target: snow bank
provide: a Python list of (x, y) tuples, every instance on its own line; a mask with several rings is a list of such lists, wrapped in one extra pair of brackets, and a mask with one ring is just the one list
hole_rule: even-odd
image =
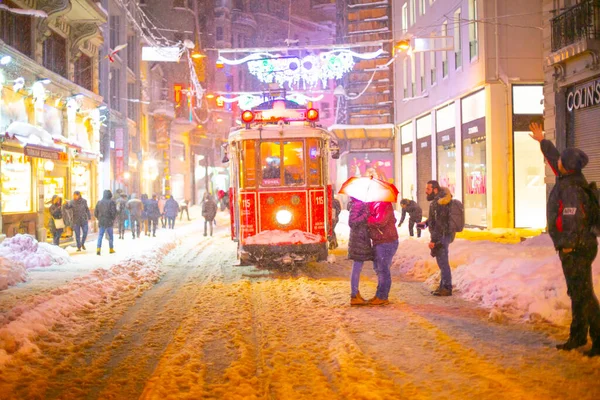
[(0, 290), (4, 290), (8, 287), (26, 280), (26, 270), (38, 267), (47, 267), (53, 265), (61, 265), (70, 262), (70, 258), (67, 252), (60, 247), (51, 245), (46, 243), (40, 243), (31, 236), (19, 234), (4, 240), (0, 245)]
[(298, 230), (285, 231), (277, 230), (267, 230), (246, 239), (246, 244), (251, 245), (279, 245), (302, 244), (307, 244), (320, 243), (324, 240), (322, 236)]
[[(547, 234), (516, 244), (506, 244), (487, 242), (472, 242), (458, 239), (450, 246), (450, 263), (453, 270), (453, 282), (457, 295), (480, 304), (491, 311), (490, 317), (505, 315), (512, 318), (528, 320), (544, 320), (561, 325), (568, 324), (570, 320), (570, 303), (560, 261)], [(423, 241), (409, 239), (401, 242), (393, 264), (394, 272), (400, 272), (426, 282), (432, 288), (439, 283), (439, 271), (435, 259), (430, 256), (427, 244)], [(594, 284), (597, 289), (600, 284), (600, 259), (597, 258), (593, 265)]]
[(19, 305), (8, 312), (0, 315), (0, 367), (9, 361), (14, 354), (41, 351), (31, 342), (35, 337), (48, 331), (57, 323), (68, 324), (71, 315), (79, 311), (94, 307), (97, 303), (118, 297), (121, 292), (136, 289), (142, 285), (155, 283), (159, 279), (161, 272), (160, 268), (161, 262), (165, 255), (177, 245), (175, 239), (161, 244), (147, 254), (122, 260), (108, 269), (97, 269), (88, 275), (76, 279), (61, 287), (55, 289), (48, 293), (38, 296), (28, 303)]

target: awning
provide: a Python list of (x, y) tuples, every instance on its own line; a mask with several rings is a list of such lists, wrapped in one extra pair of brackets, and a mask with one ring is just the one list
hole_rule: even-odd
[(346, 139), (350, 140), (357, 139), (390, 139), (394, 137), (394, 124), (385, 124), (363, 125), (353, 125), (335, 124), (327, 128), (332, 132), (340, 139)]
[(61, 135), (54, 135), (52, 136), (54, 143), (80, 150), (83, 149), (81, 145), (77, 144), (77, 142), (71, 139), (65, 137)]
[(56, 145), (51, 134), (42, 128), (25, 122), (12, 122), (5, 131), (5, 137), (18, 141), (24, 146), (31, 145), (58, 150), (62, 150), (61, 146)]

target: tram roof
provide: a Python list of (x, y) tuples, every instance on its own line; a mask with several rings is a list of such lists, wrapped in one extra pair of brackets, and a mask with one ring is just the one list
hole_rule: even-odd
[(249, 129), (243, 128), (232, 130), (229, 135), (229, 141), (260, 139), (280, 139), (284, 138), (288, 139), (295, 138), (309, 138), (314, 137), (324, 139), (332, 137), (332, 134), (326, 130), (320, 127), (313, 127), (302, 124), (303, 125), (278, 125), (273, 124), (269, 125), (263, 125), (253, 126)]

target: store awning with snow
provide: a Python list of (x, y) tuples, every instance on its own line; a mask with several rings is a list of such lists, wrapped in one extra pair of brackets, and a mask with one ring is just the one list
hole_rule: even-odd
[(340, 139), (390, 139), (394, 137), (394, 124), (385, 124), (363, 125), (353, 125), (336, 124), (329, 126), (328, 130), (332, 132)]

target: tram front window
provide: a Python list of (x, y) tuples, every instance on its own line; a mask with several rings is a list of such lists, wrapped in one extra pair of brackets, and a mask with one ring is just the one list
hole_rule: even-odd
[(278, 141), (276, 142), (262, 142), (260, 148), (261, 152), (260, 156), (262, 181), (262, 186), (277, 186), (288, 185), (300, 185), (304, 184), (304, 147), (302, 141), (298, 141), (282, 142)]

